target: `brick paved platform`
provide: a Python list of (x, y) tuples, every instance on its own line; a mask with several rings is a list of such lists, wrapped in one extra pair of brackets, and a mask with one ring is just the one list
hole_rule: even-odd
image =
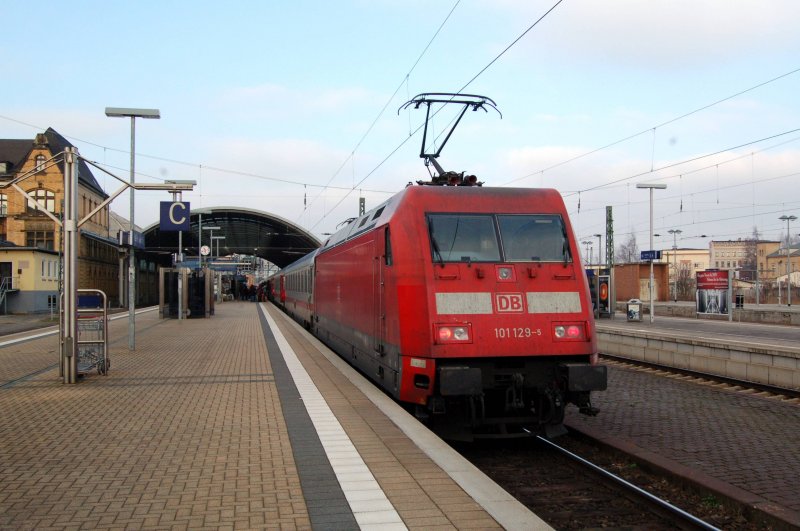
[(271, 306), (235, 301), (218, 305), (213, 319), (159, 320), (155, 311), (137, 316), (136, 352), (127, 350), (127, 318), (113, 321), (110, 327), (111, 372), (108, 376), (90, 375), (74, 386), (60, 384), (57, 362), (58, 339), (55, 334), (12, 345), (0, 340), (0, 529), (255, 529), (438, 529), (547, 528), (543, 523), (410, 418)]
[(598, 417), (585, 417), (570, 412), (566, 421), (573, 427), (674, 474), (703, 484), (725, 498), (736, 500), (764, 513), (767, 522), (778, 528), (800, 529), (800, 405), (731, 391), (712, 384), (698, 384), (682, 376), (666, 378), (646, 370), (635, 370), (611, 366), (609, 372), (608, 391), (593, 394), (593, 404), (601, 409)]

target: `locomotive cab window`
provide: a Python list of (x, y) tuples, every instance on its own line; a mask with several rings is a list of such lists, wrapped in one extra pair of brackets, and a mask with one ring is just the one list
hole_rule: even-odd
[(496, 262), (500, 261), (517, 262), (567, 262), (572, 260), (565, 225), (560, 215), (546, 214), (506, 214), (502, 215), (482, 214), (428, 214), (428, 225), (433, 262)]
[(431, 249), (434, 261), (447, 262), (475, 262), (500, 261), (500, 251), (494, 221), (492, 215), (458, 214), (430, 214), (428, 218), (428, 227), (431, 243)]
[(570, 261), (569, 247), (564, 224), (562, 218), (558, 215), (498, 215), (498, 222), (506, 261)]

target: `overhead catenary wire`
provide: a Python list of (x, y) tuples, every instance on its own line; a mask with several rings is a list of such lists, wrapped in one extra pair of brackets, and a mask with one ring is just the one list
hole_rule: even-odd
[[(736, 208), (749, 206), (753, 209), (749, 214), (706, 219), (695, 219), (695, 216), (707, 212), (703, 208), (699, 212), (692, 208), (692, 223), (686, 223), (681, 219), (678, 223), (672, 222), (668, 225), (674, 227), (684, 227), (733, 221), (749, 218), (753, 218), (753, 226), (756, 226), (756, 217), (762, 217), (785, 212), (786, 206), (782, 204), (782, 209), (756, 212), (756, 206), (752, 198), (749, 202), (744, 202)], [(795, 177), (800, 174), (795, 172), (756, 179), (751, 171), (750, 178), (742, 182), (719, 187), (718, 176), (716, 186), (688, 194), (693, 198), (697, 195), (716, 192), (716, 202), (719, 203), (719, 191), (747, 186), (753, 186), (757, 183), (761, 183)], [(770, 139), (776, 138), (799, 130), (795, 129), (750, 142), (734, 147), (669, 165), (670, 168), (735, 149)], [(800, 139), (797, 137), (765, 148), (732, 158), (724, 162), (731, 162), (753, 157), (755, 153), (764, 152)], [(680, 178), (690, 173), (696, 173), (705, 169), (718, 167), (721, 163), (715, 163), (707, 166), (671, 176), (654, 179), (654, 181), (663, 181), (676, 177)], [(580, 206), (581, 190), (561, 195), (565, 197), (578, 195), (579, 206), (577, 211), (570, 211), (569, 216), (588, 212)], [(681, 212), (677, 210), (660, 218), (664, 220), (677, 216), (680, 218)], [(679, 190), (679, 194), (662, 197), (662, 201), (680, 198), (682, 194)], [(641, 231), (632, 230), (627, 233), (618, 233), (619, 237), (625, 234), (634, 234)], [(779, 204), (773, 203), (757, 206), (761, 207), (774, 207)], [(590, 208), (588, 211), (599, 211), (606, 207)], [(630, 178), (643, 175), (650, 172), (644, 172)], [(601, 185), (590, 189), (601, 188), (606, 185)], [(617, 183), (629, 178), (613, 181)], [(591, 227), (597, 228), (601, 224), (596, 224)], [(723, 207), (715, 210), (729, 210)], [(583, 230), (590, 231), (585, 226)], [(646, 203), (646, 201), (641, 201), (637, 203)], [(630, 200), (627, 207), (630, 208)], [(630, 211), (627, 216), (630, 218)]]
[[(373, 129), (377, 122), (394, 99), (396, 95), (409, 78), (447, 22), (459, 4), (461, 0), (456, 0), (452, 7), (411, 67), (375, 118), (351, 151), (350, 155), (343, 161), (325, 185), (297, 181), (289, 179), (265, 176), (252, 173), (206, 166), (206, 169), (237, 175), (269, 180), (286, 184), (292, 184), (307, 187), (320, 188), (321, 192), (311, 200), (310, 204), (304, 205), (304, 210), (311, 207), (322, 192), (327, 189), (348, 190), (356, 189), (357, 183), (350, 187), (331, 186), (330, 184), (352, 158), (357, 150)], [(198, 168), (200, 164), (140, 153), (136, 156)], [(126, 153), (128, 152), (121, 149), (106, 147), (99, 144), (72, 136), (67, 136), (72, 140), (85, 144), (111, 151)], [(0, 118), (33, 128), (41, 130), (41, 127), (12, 118), (0, 115)], [(381, 190), (364, 190), (369, 192), (386, 193), (394, 193)]]
[(634, 134), (625, 137), (600, 147), (591, 150), (553, 165), (535, 171), (501, 184), (502, 187), (530, 177), (539, 173), (543, 173), (599, 152), (627, 141), (652, 131), (654, 135), (657, 129), (673, 123), (708, 109), (717, 105), (735, 98), (784, 78), (800, 72), (800, 67), (728, 96), (705, 105)]
[[(739, 184), (720, 187), (719, 182), (719, 167), (731, 163), (736, 162), (741, 160), (788, 144), (800, 140), (800, 136), (780, 142), (746, 154), (736, 156), (723, 161), (714, 162), (708, 165), (690, 170), (686, 170), (672, 175), (659, 177), (656, 181), (665, 181), (702, 172), (712, 168), (716, 168), (716, 184), (714, 189), (708, 189), (690, 193), (689, 196), (703, 193), (717, 191), (716, 202), (719, 205), (719, 191), (733, 187), (741, 186), (744, 184)], [(621, 186), (621, 182), (650, 173), (644, 172), (628, 178), (618, 180), (611, 184), (602, 186), (607, 190)], [(560, 192), (563, 198), (573, 196), (586, 190), (568, 190)], [(781, 178), (785, 178), (786, 176), (770, 177), (756, 180), (755, 182), (765, 182)], [(728, 148), (699, 158), (703, 158), (716, 155), (722, 152), (729, 151), (737, 148)], [(675, 163), (674, 165), (679, 166), (685, 163), (698, 160), (698, 158), (693, 158), (686, 161)], [(764, 140), (764, 139), (753, 141), (754, 144)], [(630, 204), (629, 189), (627, 203)], [(625, 182), (625, 186), (629, 187), (630, 183)], [(794, 176), (794, 173), (787, 175)]]
[[(277, 182), (287, 184), (315, 188), (324, 188), (326, 185), (305, 182), (241, 171), (198, 164), (190, 164), (202, 172), (202, 170), (229, 174), (252, 178)], [(128, 171), (130, 168), (125, 168), (95, 161), (91, 162), (105, 168), (109, 168), (121, 171)], [(165, 181), (167, 179), (136, 171), (136, 176), (143, 177), (156, 181)], [(393, 190), (363, 189), (366, 192), (384, 194), (393, 194), (397, 192)], [(351, 187), (345, 186), (333, 186), (327, 185), (327, 188), (346, 191), (351, 190)], [(169, 162), (174, 162), (167, 159), (159, 159)]]
[[(502, 184), (504, 186), (538, 174), (543, 176), (545, 172), (614, 146), (656, 129), (673, 123), (714, 106), (775, 82), (784, 78), (800, 72), (800, 67), (728, 96), (641, 131), (608, 144)], [(218, 172), (250, 177), (302, 186), (306, 185), (316, 188), (328, 188), (344, 190), (351, 190), (356, 187), (336, 187), (262, 175), (225, 168), (206, 166), (206, 169)], [(556, 7), (564, 0), (560, 0), (484, 67), (458, 91), (463, 91)], [(192, 167), (201, 167), (199, 163), (186, 161), (143, 153), (136, 153), (138, 157)], [(68, 139), (108, 151), (128, 154), (128, 150), (111, 147), (70, 135), (63, 135)], [(457, 0), (452, 8), (410, 70), (407, 76), (413, 71), (440, 31), (461, 1)], [(359, 147), (406, 80), (405, 76), (403, 80), (359, 141), (353, 151)], [(44, 130), (44, 127), (4, 115), (0, 115), (1, 119), (29, 127), (36, 130)], [(378, 169), (407, 142), (408, 137), (358, 183), (362, 183)], [(334, 176), (340, 172), (351, 158), (347, 157)], [(422, 127), (418, 127), (409, 137), (417, 133)], [(393, 193), (381, 189), (378, 193)], [(148, 176), (156, 180), (164, 180), (156, 177)]]
[[(312, 206), (316, 200), (324, 191), (328, 186), (338, 175), (350, 159), (354, 157), (355, 153), (373, 129), (380, 118), (391, 103), (404, 84), (408, 87), (408, 79), (443, 28), (459, 4), (461, 0), (456, 0), (453, 6), (419, 55), (414, 63), (398, 85), (362, 136), (351, 151), (350, 155), (344, 160), (331, 177), (318, 195), (314, 197), (308, 207)], [(352, 190), (358, 185), (353, 184)]]
[[(504, 49), (466, 83), (459, 89), (457, 93), (461, 93), (496, 62), (501, 57), (535, 27), (559, 5), (564, 1), (559, 0), (525, 30)], [(360, 185), (378, 170), (395, 153), (408, 142), (408, 140), (421, 130), (423, 126), (421, 124), (417, 129), (405, 139), (396, 147), (358, 182), (353, 187), (350, 192)], [(350, 194), (346, 194), (329, 212), (329, 214), (335, 210)], [(434, 118), (443, 107), (441, 107), (430, 116)], [(323, 221), (324, 217), (311, 227), (311, 229), (315, 228), (319, 223)]]
[[(353, 186), (349, 187), (332, 187), (328, 186), (324, 187), (317, 185), (290, 179), (270, 177), (272, 176), (257, 175), (253, 173), (242, 172), (238, 172), (234, 170), (230, 170), (223, 168), (211, 168), (207, 167), (205, 168), (214, 171), (229, 173), (236, 175), (246, 175), (246, 176), (294, 185), (309, 185), (312, 189), (329, 188), (335, 190), (339, 190), (346, 191), (355, 189), (359, 183), (355, 183), (356, 177), (353, 180)], [(800, 70), (800, 69), (796, 69), (779, 76), (743, 91), (737, 93), (695, 110), (691, 112), (664, 122), (652, 128), (652, 133), (655, 140), (656, 130), (657, 127), (661, 127), (682, 118), (703, 110), (714, 105), (750, 91), (767, 84), (795, 73)], [(164, 160), (179, 164), (183, 164), (199, 167), (201, 167), (196, 164), (178, 161), (162, 157), (155, 157), (144, 154), (139, 154), (139, 156), (160, 160)], [(592, 209), (588, 208), (591, 204), (591, 200), (587, 201), (590, 195), (584, 195), (582, 203), (581, 213), (588, 212)], [(84, 143), (95, 146), (103, 147), (104, 151), (109, 148), (106, 148), (95, 143), (79, 139), (75, 139)], [(396, 192), (396, 190), (391, 191), (383, 190), (369, 190), (375, 192), (388, 194)], [(654, 156), (651, 152), (651, 169), (655, 170), (654, 165)], [(124, 150), (110, 148), (112, 151), (127, 152)], [(543, 177), (546, 170), (539, 170), (539, 174)], [(408, 88), (408, 77), (406, 77), (403, 82), (404, 82)], [(30, 125), (20, 121), (11, 119), (13, 120), (26, 125)], [(391, 156), (397, 151), (395, 150), (389, 155)], [(723, 175), (723, 179), (727, 180), (727, 176)], [(614, 186), (613, 183), (607, 187), (610, 188)], [(159, 179), (156, 177), (150, 176), (150, 178)], [(386, 161), (382, 161), (381, 165), (385, 162)], [(719, 202), (719, 198), (717, 198), (717, 202)], [(329, 204), (333, 201), (329, 200)], [(694, 171), (701, 171), (699, 170), (691, 170)], [(487, 68), (492, 64), (490, 63)], [(396, 96), (397, 91), (395, 91)]]
[[(688, 227), (695, 226), (707, 223), (716, 223), (726, 221), (733, 221), (743, 219), (750, 217), (750, 214), (744, 214), (736, 216), (730, 216), (699, 221), (695, 223), (674, 224), (670, 225), (675, 228)], [(616, 233), (616, 236), (622, 236), (641, 233), (647, 233), (648, 229), (646, 228), (641, 230), (633, 230), (626, 232)], [(784, 213), (786, 208), (782, 208), (761, 213), (761, 215), (772, 215)], [(734, 235), (742, 233), (740, 232), (734, 232), (730, 233), (717, 234), (720, 235)], [(783, 225), (780, 224), (775, 227), (782, 229)], [(680, 239), (687, 239), (690, 237), (683, 237)]]
[[(605, 183), (576, 191), (567, 195), (573, 195), (608, 187), (608, 186), (640, 177), (663, 170), (677, 167), (686, 164), (721, 154), (726, 152), (745, 147), (800, 131), (800, 127), (795, 129), (789, 130), (766, 137), (744, 143), (731, 147), (670, 164), (665, 165), (653, 170), (642, 172)], [(662, 180), (665, 178), (659, 178), (658, 180)]]

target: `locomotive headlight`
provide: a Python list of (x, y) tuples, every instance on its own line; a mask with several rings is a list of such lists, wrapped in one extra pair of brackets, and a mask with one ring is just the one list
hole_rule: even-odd
[(585, 325), (582, 323), (563, 323), (554, 325), (553, 330), (553, 335), (556, 340), (575, 341), (581, 341), (586, 340), (586, 334)]
[(469, 325), (436, 325), (436, 342), (440, 344), (447, 343), (467, 343), (471, 342), (471, 335)]
[(453, 330), (453, 338), (460, 341), (464, 341), (469, 340), (469, 335), (467, 327), (454, 327)]
[(510, 266), (496, 266), (496, 276), (498, 281), (511, 281), (515, 280), (514, 268)]

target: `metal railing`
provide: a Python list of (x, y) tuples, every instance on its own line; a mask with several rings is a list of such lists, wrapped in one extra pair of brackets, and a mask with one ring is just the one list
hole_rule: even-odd
[(0, 304), (3, 308), (3, 313), (7, 314), (7, 307), (8, 293), (12, 291), (17, 291), (20, 277), (18, 276), (10, 276), (8, 277), (0, 277)]

